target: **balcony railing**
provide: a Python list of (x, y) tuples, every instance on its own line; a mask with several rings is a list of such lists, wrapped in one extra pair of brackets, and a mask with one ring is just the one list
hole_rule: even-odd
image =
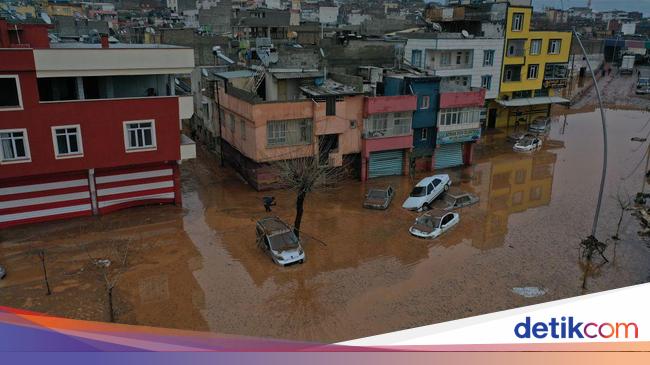
[(396, 125), (392, 127), (384, 129), (378, 129), (368, 130), (364, 131), (364, 138), (368, 139), (381, 138), (385, 138), (389, 137), (407, 135), (411, 134), (411, 125)]

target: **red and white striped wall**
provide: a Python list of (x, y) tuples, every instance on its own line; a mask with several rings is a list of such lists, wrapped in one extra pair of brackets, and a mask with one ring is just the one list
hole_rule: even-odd
[(87, 173), (80, 172), (72, 174), (61, 175), (54, 177), (42, 177), (35, 179), (5, 182), (0, 182), (0, 228), (21, 224), (74, 217), (92, 215), (92, 206)]
[(114, 169), (107, 171), (96, 171), (95, 180), (98, 211), (102, 214), (137, 205), (156, 203), (172, 203), (176, 201), (177, 184), (175, 180), (177, 165), (159, 165), (154, 166)]
[(8, 181), (0, 181), (0, 229), (15, 225), (75, 217), (92, 215), (94, 209), (99, 215), (134, 206), (158, 203), (180, 203), (180, 181), (178, 164), (172, 163), (154, 165), (119, 168), (107, 170), (97, 170), (92, 173), (85, 171), (45, 177), (40, 176)]

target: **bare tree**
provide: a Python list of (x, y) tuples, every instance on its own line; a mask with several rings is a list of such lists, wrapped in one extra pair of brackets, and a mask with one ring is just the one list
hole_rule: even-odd
[(621, 239), (619, 237), (620, 229), (625, 212), (629, 210), (633, 203), (633, 201), (629, 194), (625, 191), (621, 192), (620, 189), (615, 196), (618, 206), (620, 210), (619, 221), (618, 219), (617, 225), (616, 232), (612, 239), (617, 240)]
[(116, 314), (114, 299), (114, 290), (119, 283), (123, 273), (128, 270), (128, 258), (130, 251), (130, 241), (122, 241), (114, 240), (102, 246), (97, 255), (92, 255), (87, 246), (84, 248), (89, 258), (91, 267), (97, 275), (97, 279), (102, 283), (107, 297), (107, 301), (109, 317), (109, 322), (115, 322)]
[(296, 192), (296, 214), (294, 224), (294, 232), (299, 238), (302, 218), (304, 211), (304, 203), (307, 195), (311, 192), (335, 187), (337, 182), (345, 178), (345, 166), (337, 167), (332, 167), (328, 164), (321, 164), (325, 156), (311, 156), (305, 157), (292, 158), (275, 162), (273, 165), (277, 169), (281, 183), (290, 189)]
[(29, 247), (31, 248), (27, 251), (27, 255), (33, 257), (37, 257), (41, 265), (43, 276), (44, 281), (46, 288), (46, 295), (51, 295), (52, 293), (47, 272), (47, 268), (46, 261), (47, 252), (45, 248), (41, 248)]
[(582, 289), (586, 289), (587, 279), (591, 272), (594, 264), (593, 260), (596, 253), (602, 258), (603, 262), (595, 267), (597, 268), (610, 261), (605, 257), (604, 252), (607, 247), (607, 244), (599, 241), (593, 236), (589, 236), (581, 241), (580, 246), (581, 259), (584, 267), (583, 279), (582, 284)]

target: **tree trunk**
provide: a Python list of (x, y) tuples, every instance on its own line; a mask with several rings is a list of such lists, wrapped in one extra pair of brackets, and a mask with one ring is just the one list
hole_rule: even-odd
[(620, 227), (621, 225), (625, 210), (623, 209), (622, 208), (621, 212), (617, 225), (616, 233), (613, 239), (618, 240), (619, 238)]
[(46, 264), (46, 260), (45, 253), (40, 251), (39, 255), (41, 260), (44, 278), (45, 283), (46, 285), (47, 295), (51, 295), (51, 289), (49, 284), (49, 280), (47, 275)]
[(113, 323), (114, 322), (115, 322), (114, 314), (113, 301), (113, 288), (108, 288), (107, 291), (108, 297), (109, 317), (109, 322)]
[(301, 236), (300, 235), (300, 227), (304, 209), (303, 206), (304, 206), (304, 202), (306, 195), (306, 194), (302, 192), (298, 194), (296, 204), (296, 215), (294, 225), (294, 232), (297, 237)]

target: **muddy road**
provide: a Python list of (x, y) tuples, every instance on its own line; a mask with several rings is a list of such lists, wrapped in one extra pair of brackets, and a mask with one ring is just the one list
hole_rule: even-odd
[[(128, 269), (117, 289), (118, 322), (246, 335), (320, 341), (340, 341), (579, 295), (583, 275), (578, 260), (578, 243), (590, 230), (600, 174), (601, 144), (599, 110), (554, 117), (552, 131), (542, 150), (531, 154), (515, 154), (505, 139), (506, 131), (488, 133), (476, 147), (474, 166), (448, 170), (455, 185), (478, 194), (480, 203), (461, 210), (460, 225), (437, 240), (421, 240), (407, 234), (416, 214), (399, 208), (414, 183), (407, 177), (378, 178), (366, 183), (344, 181), (339, 189), (308, 195), (303, 222), (306, 263), (280, 269), (255, 246), (254, 220), (266, 216), (260, 198), (271, 193), (279, 201), (272, 213), (292, 222), (295, 197), (288, 191), (254, 192), (230, 168), (220, 168), (217, 161), (201, 150), (198, 159), (182, 165), (183, 208), (168, 206), (139, 207), (96, 218), (86, 218), (14, 228), (0, 232), (0, 262), (8, 268), (9, 276), (0, 283), (0, 304), (74, 318), (107, 320), (106, 303), (100, 283), (88, 272), (88, 253), (113, 240), (129, 240), (133, 246)], [(646, 145), (630, 141), (631, 137), (650, 134), (650, 114), (642, 111), (608, 110), (610, 146), (609, 171), (599, 234), (602, 240), (614, 234), (619, 212), (614, 196), (618, 190), (633, 194), (641, 188)], [(606, 250), (610, 262), (588, 279), (588, 293), (650, 281), (650, 248), (637, 236), (638, 222), (626, 215), (620, 241)], [(361, 204), (366, 188), (391, 184), (398, 194), (388, 211), (363, 210)], [(38, 261), (25, 253), (30, 246), (46, 247), (53, 295), (45, 296)], [(512, 291), (522, 287), (537, 287), (543, 295), (528, 298)]]

